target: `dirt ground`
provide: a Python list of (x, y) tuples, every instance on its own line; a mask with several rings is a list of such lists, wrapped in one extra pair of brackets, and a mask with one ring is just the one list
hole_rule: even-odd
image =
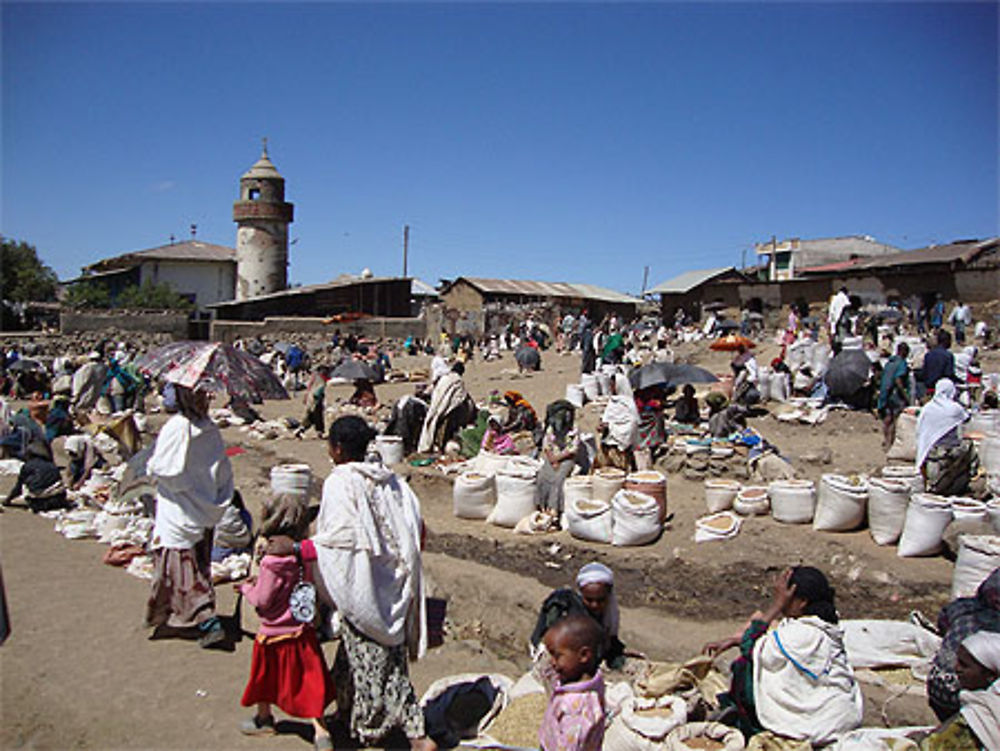
[[(441, 676), (466, 672), (501, 672), (516, 678), (527, 667), (527, 641), (540, 603), (553, 587), (570, 585), (580, 564), (597, 559), (614, 567), (622, 609), (622, 636), (627, 645), (661, 661), (692, 657), (704, 642), (736, 631), (754, 609), (768, 601), (773, 576), (785, 566), (801, 562), (821, 567), (832, 578), (843, 618), (905, 618), (914, 609), (934, 618), (948, 596), (953, 564), (944, 558), (900, 559), (894, 547), (878, 548), (865, 530), (844, 534), (816, 533), (808, 526), (781, 525), (769, 517), (748, 518), (737, 538), (723, 543), (694, 543), (694, 521), (705, 513), (702, 485), (672, 474), (667, 482), (671, 525), (654, 545), (625, 549), (583, 544), (563, 532), (533, 538), (452, 515), (451, 482), (427, 470), (403, 467), (420, 499), (430, 532), (424, 561), (434, 595), (447, 599), (446, 641), (411, 669), (419, 693)], [(0, 517), (3, 576), (14, 632), (0, 650), (0, 747), (14, 749), (81, 749), (309, 748), (307, 724), (286, 720), (277, 739), (242, 738), (236, 727), (248, 712), (238, 704), (248, 674), (252, 636), (243, 635), (233, 652), (207, 652), (184, 640), (151, 640), (141, 623), (149, 583), (100, 563), (105, 547), (93, 541), (72, 541), (52, 532), (53, 521), (10, 507)], [(788, 425), (765, 415), (752, 423), (789, 458), (800, 476), (816, 479), (823, 471), (870, 472), (884, 465), (880, 428), (871, 414), (836, 412), (821, 426)], [(247, 450), (232, 459), (238, 485), (254, 513), (267, 492), (270, 467), (292, 461), (310, 463), (318, 485), (330, 468), (324, 445), (318, 438), (253, 441), (239, 428), (224, 429), (226, 442)], [(517, 377), (510, 356), (497, 363), (472, 362), (466, 379), (473, 396), (481, 400), (493, 389), (517, 388), (540, 410), (578, 379), (579, 356), (544, 353), (543, 372)], [(925, 724), (934, 721), (922, 697), (866, 684), (866, 724)], [(256, 624), (253, 612), (238, 612), (231, 585), (218, 587), (219, 611), (251, 633)], [(722, 374), (727, 357), (703, 351), (685, 348), (677, 353)], [(266, 403), (262, 411), (269, 417), (302, 415), (302, 401)], [(378, 386), (379, 398), (386, 404), (413, 388), (409, 383)], [(428, 367), (430, 358), (399, 358), (396, 368)], [(810, 464), (801, 458), (828, 447), (830, 463)], [(348, 386), (328, 389), (328, 403), (348, 395)], [(6, 493), (14, 478), (0, 475), (0, 492)], [(999, 370), (997, 361), (987, 361), (983, 370)], [(585, 410), (583, 428), (597, 419)], [(326, 644), (330, 662), (337, 645)]]

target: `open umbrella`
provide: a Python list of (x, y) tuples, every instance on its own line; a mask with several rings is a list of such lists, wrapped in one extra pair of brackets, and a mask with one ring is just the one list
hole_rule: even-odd
[(828, 388), (830, 396), (837, 398), (847, 398), (855, 394), (868, 380), (871, 370), (871, 361), (863, 350), (849, 349), (843, 350), (832, 359), (824, 376), (824, 380)]
[(540, 369), (541, 359), (539, 351), (535, 348), (528, 345), (522, 345), (515, 351), (515, 359), (521, 368), (529, 370), (536, 370)]
[(36, 360), (25, 358), (20, 358), (8, 366), (8, 370), (13, 371), (44, 370), (44, 366)]
[(184, 341), (170, 344), (153, 350), (140, 359), (137, 369), (155, 378), (159, 378), (189, 388), (201, 387), (209, 391), (226, 393), (232, 396), (243, 396), (255, 402), (268, 398), (275, 399), (288, 399), (288, 394), (273, 371), (256, 357), (231, 345), (214, 342)]
[(728, 335), (719, 338), (712, 342), (709, 348), (716, 351), (736, 351), (741, 344), (748, 349), (752, 348), (756, 345), (751, 339), (738, 335)]
[(339, 378), (351, 381), (362, 380), (376, 381), (379, 378), (373, 368), (364, 361), (352, 358), (344, 358), (333, 370), (330, 375), (331, 378)]
[(705, 383), (718, 381), (717, 377), (706, 369), (693, 365), (681, 363), (652, 363), (633, 370), (630, 374), (629, 379), (633, 389), (638, 390), (652, 386), (661, 385), (668, 387), (676, 387), (690, 383)]
[(715, 301), (702, 304), (700, 308), (704, 311), (713, 311), (725, 309), (727, 307), (728, 307), (726, 303), (719, 301)]
[(738, 322), (727, 319), (723, 319), (716, 322), (716, 328), (725, 331), (731, 331), (740, 329), (740, 325)]

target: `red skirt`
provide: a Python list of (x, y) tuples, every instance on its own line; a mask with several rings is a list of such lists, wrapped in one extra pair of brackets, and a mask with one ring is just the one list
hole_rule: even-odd
[(253, 647), (250, 677), (241, 701), (242, 706), (252, 706), (262, 701), (275, 705), (286, 714), (300, 718), (320, 718), (335, 696), (334, 685), (314, 629), (306, 625), (300, 631), (289, 634), (272, 636), (258, 634)]

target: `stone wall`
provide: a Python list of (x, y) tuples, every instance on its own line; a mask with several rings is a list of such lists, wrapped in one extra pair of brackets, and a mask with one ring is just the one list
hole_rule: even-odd
[(185, 311), (102, 311), (63, 309), (60, 313), (60, 331), (64, 334), (99, 332), (106, 330), (116, 330), (122, 332), (157, 334), (168, 334), (177, 339), (184, 339), (189, 337), (189, 313)]
[(267, 337), (319, 334), (331, 337), (337, 329), (343, 334), (352, 334), (369, 338), (385, 338), (404, 339), (411, 335), (422, 340), (426, 335), (426, 325), (424, 320), (419, 318), (368, 318), (346, 323), (326, 323), (324, 318), (288, 317), (270, 317), (261, 322), (235, 321), (212, 321), (210, 338), (214, 341), (232, 342), (239, 338)]

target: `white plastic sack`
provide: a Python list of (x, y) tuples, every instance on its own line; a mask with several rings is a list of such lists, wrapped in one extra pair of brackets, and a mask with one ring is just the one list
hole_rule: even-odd
[(593, 401), (601, 395), (599, 383), (597, 377), (593, 374), (584, 373), (581, 377), (581, 385), (584, 392), (585, 396), (588, 401)]
[(990, 523), (985, 502), (976, 499), (963, 497), (951, 497), (952, 515), (953, 521)]
[(585, 392), (582, 386), (578, 384), (566, 384), (565, 399), (578, 408), (582, 408), (586, 400)]
[(567, 507), (573, 501), (579, 499), (590, 500), (593, 496), (592, 477), (589, 475), (576, 475), (566, 478), (563, 485), (564, 503)]
[(513, 528), (523, 518), (531, 514), (535, 509), (535, 478), (517, 474), (511, 474), (503, 472), (495, 475), (496, 491), (496, 504), (487, 518), (487, 522), (500, 526)]
[(953, 573), (951, 599), (974, 596), (979, 586), (1000, 564), (1000, 536), (984, 535), (959, 535), (959, 548)]
[(940, 636), (917, 624), (903, 621), (868, 619), (849, 619), (840, 621), (840, 626), (844, 632), (844, 641), (849, 663), (854, 669), (903, 667), (918, 668), (927, 667), (939, 649), (942, 640)]
[(941, 549), (943, 532), (952, 519), (951, 501), (944, 497), (928, 493), (918, 493), (912, 495), (907, 511), (897, 553), (901, 557), (933, 556), (939, 553)]
[(434, 681), (424, 694), (420, 701), (421, 708), (427, 713), (439, 712), (443, 715), (447, 711), (445, 706), (435, 707), (436, 702), (447, 698), (448, 693), (454, 693), (464, 687), (473, 685), (480, 681), (486, 682), (496, 693), (493, 703), (485, 715), (480, 719), (475, 728), (478, 734), (484, 733), (492, 722), (507, 705), (509, 701), (509, 693), (515, 683), (509, 678), (501, 674), (459, 674), (444, 677)]
[(608, 544), (612, 542), (613, 516), (611, 505), (604, 501), (578, 498), (567, 502), (566, 509), (567, 528), (572, 538)]
[(816, 512), (813, 521), (813, 528), (818, 531), (828, 531), (835, 532), (856, 530), (864, 522), (867, 508), (868, 492), (868, 482), (860, 477), (854, 482), (849, 478), (840, 475), (823, 474), (818, 491)]
[(766, 515), (770, 508), (770, 504), (766, 487), (756, 486), (748, 486), (741, 489), (733, 503), (733, 510), (743, 516)]
[(789, 397), (789, 383), (788, 374), (781, 372), (775, 372), (770, 374), (769, 379), (769, 394), (771, 400), (781, 402), (787, 402)]
[[(664, 743), (670, 732), (686, 722), (687, 716), (686, 702), (679, 696), (668, 695), (656, 700), (633, 697), (622, 704), (619, 714), (612, 721), (605, 734), (603, 745), (603, 751), (661, 751), (665, 748)], [(644, 710), (657, 709), (656, 715)]]
[(994, 530), (998, 533), (1000, 533), (1000, 497), (996, 497), (987, 503), (987, 515), (993, 526)]
[(696, 520), (695, 525), (696, 529), (694, 537), (694, 542), (703, 542), (729, 539), (735, 537), (739, 532), (742, 521), (741, 517), (730, 511), (722, 511)]
[(740, 485), (736, 480), (722, 479), (709, 479), (704, 482), (706, 504), (708, 512), (712, 514), (732, 508), (733, 503), (740, 490)]
[(888, 465), (884, 467), (881, 472), (881, 476), (886, 479), (903, 481), (909, 485), (911, 493), (919, 492), (923, 492), (925, 488), (923, 476), (917, 468), (911, 464), (903, 465)]
[(666, 740), (664, 747), (667, 751), (689, 751), (693, 747), (684, 741), (693, 739), (709, 739), (723, 744), (723, 751), (744, 751), (745, 743), (742, 733), (738, 729), (716, 722), (694, 722), (681, 725), (671, 731)]
[(905, 481), (882, 478), (871, 478), (869, 485), (868, 516), (871, 537), (877, 545), (890, 545), (896, 543), (902, 531), (910, 498), (911, 488)]
[(828, 748), (832, 751), (918, 751), (918, 744), (908, 737), (908, 733), (923, 733), (934, 728), (927, 727), (887, 728), (862, 728), (849, 732)]
[(886, 455), (888, 459), (913, 462), (916, 457), (916, 428), (919, 408), (911, 407), (903, 410), (897, 418), (895, 440)]
[(453, 512), (456, 517), (467, 519), (487, 519), (496, 502), (496, 487), (493, 475), (485, 475), (474, 472), (467, 472), (458, 476), (455, 481), (453, 491)]
[(646, 544), (655, 540), (660, 534), (662, 526), (659, 520), (659, 505), (654, 497), (635, 491), (621, 490), (612, 498), (612, 543), (616, 546), (633, 546)]
[(985, 436), (980, 443), (978, 449), (980, 463), (987, 475), (995, 475), (1000, 474), (1000, 434), (993, 433)]
[(592, 480), (593, 498), (610, 502), (617, 493), (622, 490), (625, 480), (625, 472), (619, 469), (607, 467), (596, 470), (592, 476)]
[(506, 456), (487, 451), (480, 451), (470, 462), (472, 471), (482, 475), (494, 475), (502, 471), (506, 468), (508, 461), (508, 457)]
[(814, 483), (807, 480), (778, 480), (768, 485), (768, 493), (770, 500), (772, 517), (781, 523), (798, 524), (806, 524), (812, 522), (815, 513), (816, 501), (816, 492)]

